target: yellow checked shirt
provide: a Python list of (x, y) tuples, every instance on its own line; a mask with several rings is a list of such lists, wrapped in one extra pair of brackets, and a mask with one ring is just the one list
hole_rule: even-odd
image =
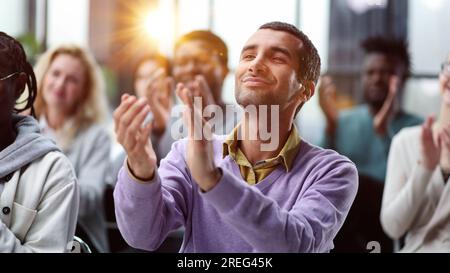
[(294, 126), (288, 139), (277, 157), (259, 162), (253, 167), (244, 154), (238, 146), (238, 140), (237, 140), (239, 125), (233, 131), (227, 138), (223, 144), (223, 155), (224, 159), (229, 154), (239, 166), (241, 174), (244, 179), (248, 184), (253, 185), (257, 184), (269, 175), (278, 165), (282, 164), (287, 172), (289, 172), (300, 147), (301, 140), (297, 130)]

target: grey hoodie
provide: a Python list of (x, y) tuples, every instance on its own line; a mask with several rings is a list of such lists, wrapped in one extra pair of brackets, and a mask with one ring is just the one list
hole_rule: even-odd
[(15, 141), (9, 146), (0, 152), (0, 184), (4, 177), (15, 172), (30, 163), (52, 151), (60, 151), (53, 141), (41, 135), (39, 126), (37, 122), (34, 118), (27, 116), (13, 115), (13, 123), (15, 126), (18, 134)]

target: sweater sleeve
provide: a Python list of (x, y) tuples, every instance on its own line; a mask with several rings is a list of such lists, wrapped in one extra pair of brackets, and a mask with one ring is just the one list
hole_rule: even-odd
[(116, 208), (116, 217), (118, 226), (126, 242), (134, 248), (142, 249), (151, 251), (157, 249), (162, 243), (167, 236), (169, 232), (178, 228), (185, 224), (188, 213), (188, 207), (191, 208), (192, 198), (192, 188), (187, 170), (185, 166), (184, 157), (176, 148), (178, 143), (175, 143), (167, 158), (162, 161), (160, 167), (156, 172), (153, 180), (145, 182), (137, 180), (129, 171), (125, 164), (119, 173), (118, 182), (114, 191), (114, 197)]
[(424, 193), (431, 180), (432, 172), (425, 169), (423, 165), (418, 161), (414, 162), (412, 166), (408, 166), (406, 162), (408, 162), (406, 151), (404, 149), (404, 143), (411, 140), (404, 137), (400, 134), (394, 138), (392, 144), (389, 155), (386, 180), (382, 203), (381, 216), (381, 223), (384, 230), (392, 239), (397, 239), (403, 236), (409, 229), (423, 203)]
[(258, 252), (326, 252), (333, 248), (332, 241), (342, 225), (356, 195), (358, 178), (356, 168), (351, 162), (344, 162), (336, 163), (331, 167), (319, 178), (312, 183), (304, 193), (298, 196), (293, 207), (289, 209), (282, 208), (272, 199), (265, 196), (258, 190), (242, 182), (226, 170), (222, 170), (223, 175), (217, 186), (209, 192), (204, 194), (204, 198), (223, 215), (223, 219), (242, 235), (249, 244)]

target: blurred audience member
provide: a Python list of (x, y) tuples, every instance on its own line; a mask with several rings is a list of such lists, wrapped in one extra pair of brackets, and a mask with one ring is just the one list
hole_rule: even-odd
[(170, 76), (170, 62), (166, 57), (160, 54), (145, 55), (137, 64), (134, 74), (134, 89), (138, 98), (146, 98), (152, 114), (152, 133), (158, 136), (162, 135), (165, 131), (170, 117), (170, 113), (173, 102), (172, 103), (174, 84)]
[(338, 112), (335, 99), (335, 85), (330, 77), (323, 78), (322, 83), (319, 89), (320, 103), (327, 120), (327, 124), (323, 147), (331, 148), (348, 157), (356, 164), (360, 177), (360, 184), (358, 194), (348, 218), (336, 240), (336, 251), (355, 252), (366, 251), (367, 242), (378, 241), (381, 245), (383, 251), (392, 251), (392, 242), (383, 232), (379, 220), (388, 153), (392, 137), (403, 128), (420, 124), (422, 120), (418, 117), (404, 112), (400, 107), (403, 90), (405, 82), (410, 74), (410, 58), (406, 42), (378, 37), (371, 37), (362, 42), (362, 47), (366, 53), (362, 70), (362, 84), (364, 96), (366, 103), (349, 110)]
[[(203, 108), (210, 106), (215, 106), (223, 112), (223, 119), (221, 123), (216, 123), (214, 130), (215, 134), (223, 135), (231, 132), (237, 122), (238, 118), (233, 111), (226, 111), (226, 109), (235, 110), (240, 109), (233, 106), (227, 106), (224, 102), (222, 96), (224, 81), (229, 72), (228, 63), (228, 49), (224, 41), (211, 31), (197, 30), (184, 35), (177, 40), (175, 47), (172, 68), (172, 75), (176, 84), (181, 83), (185, 84), (188, 88), (192, 89), (196, 95), (202, 98)], [(187, 136), (187, 129), (183, 127), (182, 116), (182, 107), (172, 110), (172, 116), (168, 126), (163, 136), (159, 139), (152, 137), (154, 147), (157, 147), (158, 153), (161, 158), (165, 157), (169, 152), (173, 143), (177, 140)]]
[(450, 176), (450, 54), (442, 67), (440, 78), (440, 86), (442, 97), (442, 102), (439, 117), (435, 123), (433, 117), (428, 118), (423, 125), (402, 130), (393, 140), (389, 156), (388, 169), (381, 213), (381, 223), (386, 233), (393, 239), (400, 239), (405, 236), (404, 246), (401, 252), (450, 252), (450, 190), (448, 181)]
[(404, 127), (417, 125), (423, 122), (420, 118), (405, 112), (400, 108), (404, 85), (410, 74), (410, 58), (406, 42), (399, 40), (392, 40), (379, 37), (372, 37), (362, 42), (362, 47), (366, 53), (362, 70), (362, 85), (365, 104), (343, 112), (339, 113), (336, 105), (335, 92), (336, 88), (331, 77), (324, 78), (319, 90), (320, 100), (320, 105), (327, 119), (327, 127), (323, 146), (334, 149), (350, 158), (357, 165), (360, 175), (367, 176), (381, 182), (385, 180), (387, 155), (392, 137)]
[[(134, 89), (138, 98), (145, 98), (152, 113), (147, 118), (147, 122), (152, 122), (152, 141), (159, 141), (169, 126), (169, 122), (171, 117), (171, 112), (173, 104), (173, 96), (174, 84), (173, 80), (170, 76), (170, 63), (168, 58), (160, 54), (146, 55), (138, 63), (134, 75)], [(159, 146), (156, 146), (155, 151), (160, 158), (164, 158), (166, 154), (164, 151), (160, 151)], [(126, 155), (124, 152), (120, 164), (121, 166)]]
[[(148, 106), (151, 111), (147, 119), (148, 122), (152, 122), (152, 133), (151, 137), (154, 142), (159, 140), (166, 130), (171, 115), (171, 111), (173, 104), (173, 94), (174, 84), (170, 74), (170, 62), (168, 58), (158, 53), (144, 55), (137, 63), (133, 75), (133, 82), (135, 93), (137, 97), (146, 99)], [(108, 175), (108, 183), (113, 187), (117, 179), (117, 175), (122, 165), (126, 155), (120, 144), (116, 143), (113, 149), (113, 156), (111, 170)], [(166, 155), (160, 154), (158, 146), (154, 149), (160, 159)]]
[[(173, 96), (172, 92), (174, 84), (172, 78), (169, 77), (170, 73), (170, 60), (161, 54), (157, 53), (145, 55), (137, 62), (133, 75), (133, 82), (135, 93), (138, 98), (145, 98), (149, 108), (151, 111), (147, 118), (148, 122), (152, 122), (152, 133), (151, 137), (152, 141), (158, 141), (165, 132), (169, 122), (173, 103)], [(107, 210), (107, 220), (111, 222), (115, 223), (115, 217), (113, 195), (113, 191), (119, 171), (123, 164), (126, 154), (122, 147), (119, 143), (115, 143), (112, 154), (113, 158), (107, 174), (108, 189), (105, 195), (105, 206)], [(113, 229), (109, 228), (109, 235), (112, 251), (137, 252), (137, 250), (126, 248), (127, 245), (117, 228)], [(158, 146), (155, 146), (155, 153), (162, 159), (165, 155), (161, 154)], [(177, 244), (176, 248), (180, 247)]]
[(80, 200), (77, 233), (83, 239), (91, 243), (95, 250), (102, 252), (108, 251), (108, 244), (103, 204), (103, 196), (105, 188), (105, 172), (109, 163), (110, 139), (108, 132), (100, 125), (106, 114), (106, 99), (104, 93), (104, 81), (99, 68), (92, 56), (85, 50), (75, 45), (63, 45), (47, 51), (39, 60), (35, 68), (38, 85), (38, 93), (35, 105), (37, 117), (43, 134), (53, 139), (72, 162), (79, 182), (80, 194)]

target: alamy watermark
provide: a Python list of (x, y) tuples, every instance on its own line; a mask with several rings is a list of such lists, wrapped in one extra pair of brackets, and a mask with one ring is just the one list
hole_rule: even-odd
[[(279, 105), (249, 105), (245, 107), (240, 107), (233, 105), (228, 105), (223, 109), (217, 105), (211, 105), (203, 106), (203, 102), (201, 97), (195, 97), (193, 104), (194, 111), (198, 114), (194, 115), (193, 124), (194, 131), (193, 136), (194, 140), (212, 140), (213, 136), (211, 133), (218, 135), (226, 135), (231, 132), (236, 125), (244, 118), (249, 121), (248, 123), (247, 130), (239, 130), (237, 136), (237, 140), (257, 140), (261, 142), (260, 151), (277, 151), (280, 140), (280, 110)], [(170, 134), (173, 139), (179, 139), (188, 135), (188, 129), (183, 118), (183, 113), (187, 110), (185, 105), (177, 105), (172, 108), (171, 115)]]

